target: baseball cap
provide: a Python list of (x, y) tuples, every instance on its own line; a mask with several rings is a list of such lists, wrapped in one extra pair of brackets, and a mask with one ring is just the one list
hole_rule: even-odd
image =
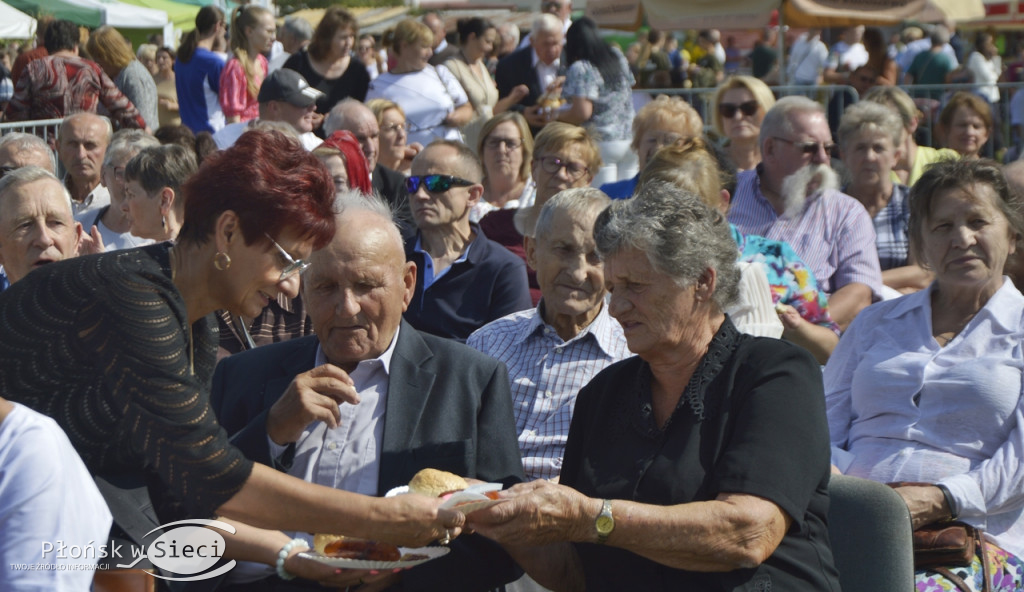
[(325, 94), (310, 86), (306, 80), (299, 73), (289, 69), (281, 68), (269, 74), (262, 84), (258, 93), (257, 102), (262, 103), (273, 101), (285, 101), (297, 107), (308, 107)]

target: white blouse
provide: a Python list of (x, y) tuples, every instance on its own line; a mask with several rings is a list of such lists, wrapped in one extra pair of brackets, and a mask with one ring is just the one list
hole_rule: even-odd
[(840, 341), (824, 371), (827, 409), (833, 446), (852, 453), (844, 473), (878, 481), (917, 481), (941, 483), (948, 487), (963, 519), (985, 530), (998, 546), (1024, 558), (1024, 398), (1022, 392), (1024, 317), (1024, 296), (1004, 277), (1004, 284), (959, 334), (943, 348), (931, 335), (931, 289), (874, 305), (860, 313)]

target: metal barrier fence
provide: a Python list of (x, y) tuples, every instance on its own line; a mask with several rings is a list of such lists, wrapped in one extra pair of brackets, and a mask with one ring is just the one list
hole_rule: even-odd
[(0, 136), (13, 132), (20, 132), (34, 134), (46, 140), (51, 146), (55, 146), (56, 138), (56, 131), (63, 119), (49, 119), (47, 120), (41, 120), (0, 123)]

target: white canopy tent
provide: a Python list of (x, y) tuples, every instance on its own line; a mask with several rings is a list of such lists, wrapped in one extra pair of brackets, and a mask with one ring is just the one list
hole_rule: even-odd
[(0, 2), (0, 39), (29, 39), (35, 36), (37, 24), (36, 19), (4, 3)]

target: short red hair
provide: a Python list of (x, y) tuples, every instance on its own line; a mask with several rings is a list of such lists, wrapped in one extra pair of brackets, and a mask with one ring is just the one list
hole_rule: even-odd
[(333, 205), (335, 190), (332, 178), (324, 165), (297, 142), (276, 130), (253, 130), (244, 133), (231, 148), (206, 158), (197, 172), (182, 188), (185, 201), (185, 219), (178, 236), (178, 242), (202, 244), (211, 237), (217, 217), (224, 211), (231, 210), (239, 216), (243, 237), (247, 245), (266, 238), (264, 234), (277, 238), (286, 227), (297, 230), (301, 236), (313, 239), (315, 249), (321, 248), (330, 242), (336, 232)]

